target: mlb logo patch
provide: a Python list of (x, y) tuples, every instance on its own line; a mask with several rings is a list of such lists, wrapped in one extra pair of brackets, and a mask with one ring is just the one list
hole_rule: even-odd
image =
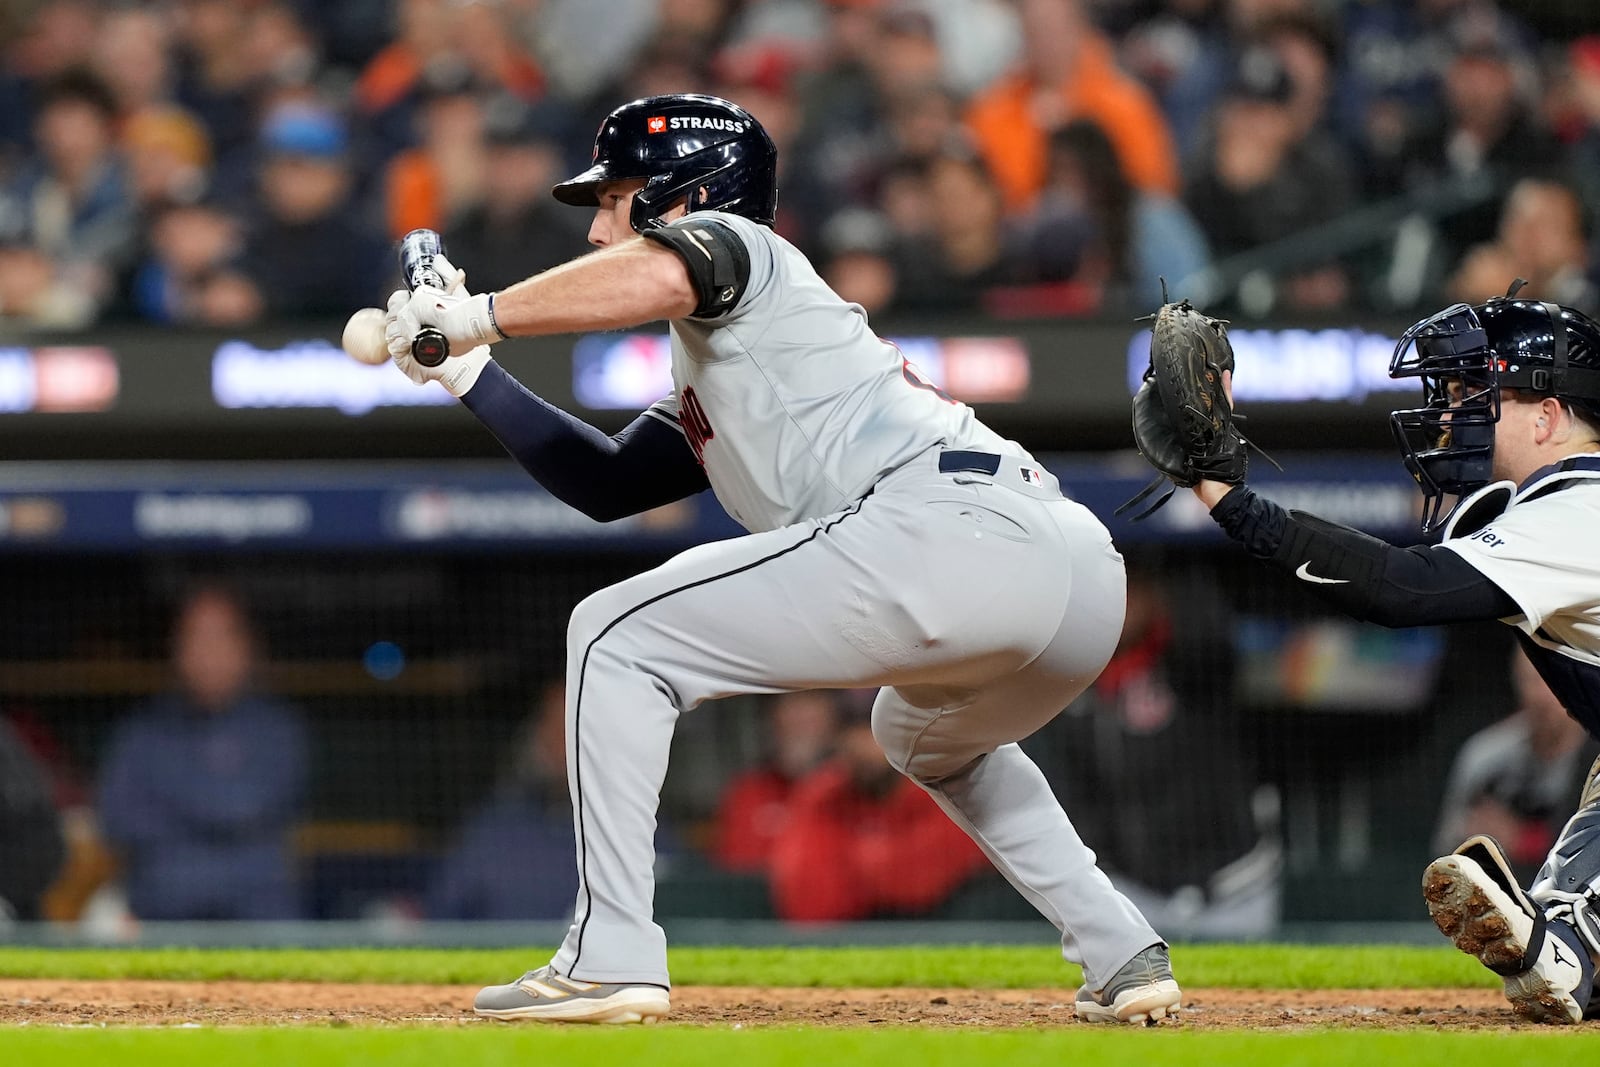
[(653, 116), (647, 118), (647, 131), (652, 134), (665, 132), (667, 128), (667, 121), (665, 116)]
[(1033, 468), (1021, 467), (1020, 470), (1023, 480), (1027, 483), (1034, 486), (1042, 487), (1043, 483), (1041, 473)]

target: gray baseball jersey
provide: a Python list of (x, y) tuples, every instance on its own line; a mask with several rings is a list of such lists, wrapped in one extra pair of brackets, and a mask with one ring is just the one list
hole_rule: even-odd
[(735, 215), (707, 211), (694, 217), (716, 220), (743, 238), (751, 260), (749, 283), (734, 309), (711, 320), (685, 319), (670, 324), (674, 392), (648, 411), (681, 427), (702, 463), (718, 500), (747, 530), (762, 531), (836, 512), (861, 498), (884, 475), (934, 445), (1027, 455), (978, 421), (971, 410), (925, 382), (894, 346), (874, 335), (860, 306), (841, 302), (793, 245), (763, 226)]
[(720, 501), (752, 534), (690, 549), (662, 566), (591, 595), (574, 611), (568, 634), (568, 752), (581, 881), (573, 923), (553, 962), (558, 972), (585, 981), (668, 984), (665, 937), (652, 918), (655, 813), (676, 718), (708, 698), (818, 688), (879, 687), (872, 727), (890, 762), (922, 785), (1028, 900), (1059, 928), (1064, 952), (1096, 987), (1160, 937), (1099, 869), (1041, 774), (1016, 745), (1077, 697), (1101, 671), (1119, 638), (1125, 603), (1124, 566), (1105, 529), (1024, 452), (917, 377), (892, 347), (873, 335), (861, 310), (832, 294), (800, 253), (773, 232), (736, 216), (707, 213), (742, 238), (751, 262), (749, 284), (733, 309), (718, 319), (672, 322), (674, 394), (650, 412), (681, 427)]

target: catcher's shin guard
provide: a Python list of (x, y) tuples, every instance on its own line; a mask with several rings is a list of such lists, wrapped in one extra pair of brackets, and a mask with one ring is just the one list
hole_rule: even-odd
[(1591, 767), (1578, 809), (1565, 825), (1528, 893), (1548, 917), (1563, 917), (1576, 928), (1591, 954), (1600, 959), (1600, 918), (1595, 909), (1600, 902), (1600, 758)]

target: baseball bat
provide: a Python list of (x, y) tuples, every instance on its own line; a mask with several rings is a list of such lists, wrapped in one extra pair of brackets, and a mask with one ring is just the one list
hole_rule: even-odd
[[(414, 229), (401, 238), (398, 248), (399, 266), (407, 287), (413, 291), (422, 284), (443, 290), (444, 281), (434, 265), (435, 258), (445, 255), (442, 238), (436, 231), (425, 229)], [(423, 366), (434, 367), (443, 363), (450, 353), (448, 339), (435, 327), (424, 327), (413, 339), (411, 346), (412, 357)]]

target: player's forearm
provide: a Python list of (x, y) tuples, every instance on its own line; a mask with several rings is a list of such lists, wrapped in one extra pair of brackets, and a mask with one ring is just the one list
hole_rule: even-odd
[(553, 495), (596, 521), (611, 521), (692, 495), (707, 487), (706, 476), (678, 431), (644, 415), (614, 439), (531, 393), (495, 363), (488, 364), (462, 400), (527, 472)]
[(1223, 495), (1210, 513), (1226, 533), (1263, 561), (1305, 583), (1333, 607), (1358, 619), (1394, 627), (1491, 620), (1519, 613), (1510, 597), (1454, 552), (1444, 549), (1395, 547), (1359, 531), (1300, 512), (1289, 512), (1240, 485)]
[(494, 324), (508, 337), (545, 335), (627, 328), (659, 320), (683, 318), (694, 312), (700, 299), (679, 256), (662, 246), (637, 237), (535, 275), (493, 295)]

